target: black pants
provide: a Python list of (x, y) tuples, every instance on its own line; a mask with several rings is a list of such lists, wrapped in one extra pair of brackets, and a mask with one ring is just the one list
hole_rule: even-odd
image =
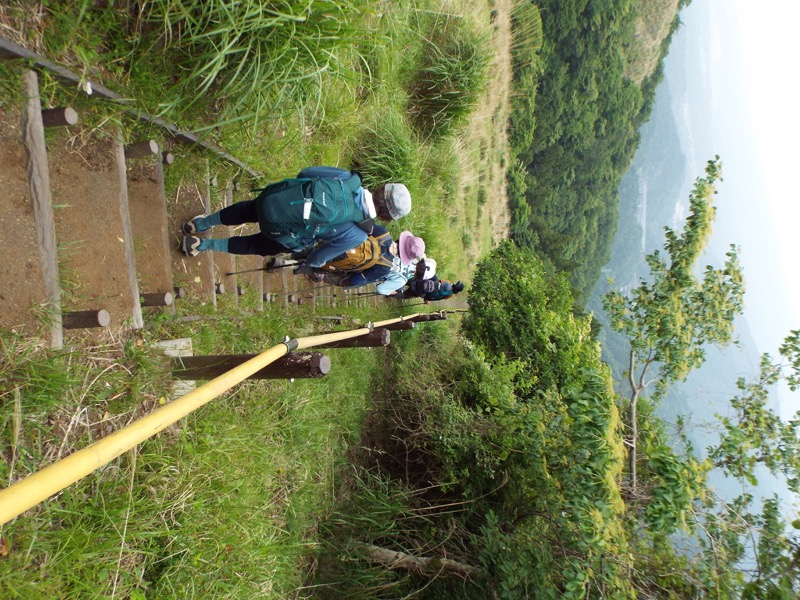
[[(290, 249), (260, 233), (250, 235), (230, 237), (228, 243), (228, 252), (233, 254), (246, 255), (254, 255), (268, 256), (291, 252)], [(224, 208), (220, 212), (220, 219), (222, 224), (230, 226), (240, 225), (248, 223), (259, 223), (256, 208), (256, 200), (249, 200), (236, 203)]]

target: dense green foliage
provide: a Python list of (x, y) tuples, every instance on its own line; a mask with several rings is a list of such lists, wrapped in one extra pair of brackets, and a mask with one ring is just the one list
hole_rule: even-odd
[(477, 341), (493, 355), (502, 354), (508, 358), (521, 360), (525, 366), (525, 378), (542, 393), (554, 389), (561, 389), (575, 379), (588, 357), (585, 353), (591, 354), (597, 350), (588, 341), (587, 320), (578, 319), (571, 314), (572, 301), (566, 276), (557, 272), (530, 252), (525, 252), (510, 242), (504, 242), (489, 258), (482, 262), (474, 277), (470, 294), (470, 312), (464, 319), (464, 330), (467, 336)]
[[(568, 282), (528, 251), (507, 241), (480, 263), (470, 294), (470, 312), (463, 325), (468, 342), (447, 329), (426, 329), (397, 349), (387, 385), (374, 415), (374, 429), (362, 445), (368, 451), (362, 460), (380, 473), (381, 486), (367, 485), (372, 492), (390, 486), (394, 498), (404, 497), (403, 507), (390, 514), (404, 525), (374, 538), (366, 531), (354, 533), (356, 540), (385, 546), (418, 556), (446, 556), (482, 570), (471, 582), (455, 584), (444, 576), (429, 581), (429, 575), (380, 571), (368, 580), (338, 576), (314, 581), (334, 586), (338, 596), (320, 592), (320, 597), (370, 597), (367, 590), (384, 589), (387, 598), (423, 587), (420, 598), (486, 598), (487, 588), (501, 598), (520, 598), (535, 591), (537, 598), (578, 598), (602, 596), (633, 597), (626, 539), (621, 518), (624, 507), (617, 482), (623, 464), (619, 422), (609, 372), (600, 362), (599, 348), (589, 334), (589, 319), (574, 317)], [(344, 528), (352, 534), (358, 523), (372, 523), (380, 517), (370, 507), (341, 506), (334, 522), (324, 526), (330, 533), (322, 559), (341, 554)], [(363, 494), (364, 480), (356, 483), (357, 494)]]
[[(638, 142), (638, 129), (649, 113), (653, 103), (655, 86), (662, 76), (659, 69), (640, 86), (625, 77), (626, 47), (633, 38), (637, 5), (632, 2), (600, 2), (585, 0), (545, 0), (536, 3), (539, 8), (517, 9), (514, 25), (523, 37), (541, 21), (543, 42), (537, 56), (534, 45), (522, 43), (515, 55), (515, 85), (518, 90), (510, 125), (513, 148), (528, 171), (524, 199), (512, 197), (512, 204), (521, 205), (525, 201), (531, 208), (530, 214), (517, 210), (513, 214), (515, 238), (538, 248), (560, 268), (570, 273), (573, 286), (583, 295), (588, 295), (609, 257), (616, 226), (619, 183), (632, 158)], [(536, 237), (522, 234), (525, 228), (519, 220), (524, 218)], [(530, 110), (535, 97), (534, 111)]]

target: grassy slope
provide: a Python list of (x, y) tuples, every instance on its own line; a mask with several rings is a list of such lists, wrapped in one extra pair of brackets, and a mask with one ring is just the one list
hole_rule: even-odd
[(654, 72), (658, 65), (661, 55), (661, 46), (663, 41), (669, 33), (671, 26), (678, 11), (680, 0), (639, 0), (637, 11), (638, 15), (635, 24), (635, 37), (630, 47), (626, 53), (626, 76), (638, 84)]
[[(306, 552), (315, 545), (315, 516), (327, 511), (333, 491), (335, 466), (345, 460), (348, 446), (356, 441), (373, 383), (383, 367), (381, 351), (337, 351), (332, 375), (323, 381), (251, 383), (206, 408), (21, 517), (1, 530), (11, 552), (0, 564), (0, 596), (32, 598), (72, 597), (286, 597), (303, 582)], [(80, 353), (51, 357), (34, 341), (4, 335), (0, 374), (0, 434), (6, 457), (0, 479), (14, 480), (87, 443), (149, 410), (169, 394), (162, 360), (145, 349), (157, 338), (193, 337), (199, 352), (225, 351), (236, 338), (237, 350), (257, 350), (284, 338), (320, 330), (303, 310), (293, 319), (277, 313), (225, 323), (174, 324), (166, 318), (157, 329), (136, 334), (120, 332), (99, 341), (74, 337)], [(461, 169), (453, 172), (456, 193), (427, 194), (429, 190), (445, 189), (434, 180), (420, 185), (413, 217), (401, 225), (430, 232), (429, 247), (447, 276), (467, 278), (476, 260), (493, 245), (492, 232), (503, 231), (503, 176), (497, 166), (505, 155), (502, 127), (505, 95), (487, 100), (470, 132), (441, 146), (423, 143), (419, 152), (422, 172), (435, 172), (437, 165), (451, 166), (457, 153)], [(305, 122), (292, 113), (264, 128), (268, 135), (254, 137), (220, 131), (224, 145), (270, 177), (279, 177), (312, 163), (347, 164), (361, 133), (379, 119), (391, 81), (374, 91), (367, 103), (356, 100), (351, 84), (333, 82), (320, 115)], [(81, 7), (65, 1), (61, 20), (49, 20), (34, 12), (15, 12), (4, 5), (0, 18), (16, 40), (47, 53), (43, 39), (46, 28), (72, 26)], [(105, 68), (98, 48), (80, 43), (89, 33), (79, 30), (75, 44), (56, 58), (80, 69), (81, 55)], [(488, 31), (492, 29), (487, 2), (429, 3), (449, 12), (470, 14)], [(168, 184), (173, 189), (203, 166), (202, 158), (189, 155)], [(406, 14), (374, 16), (386, 19), (409, 19), (410, 7), (399, 3), (391, 9)], [(95, 116), (98, 124), (110, 116), (131, 127), (111, 106)], [(206, 306), (182, 305), (178, 315), (206, 312)], [(46, 94), (54, 101), (65, 92), (47, 84)], [(225, 165), (211, 163), (221, 178), (231, 173)], [(363, 311), (349, 311), (358, 319), (375, 318)], [(401, 61), (402, 46), (386, 60)], [(234, 307), (222, 305), (219, 312), (231, 315)]]

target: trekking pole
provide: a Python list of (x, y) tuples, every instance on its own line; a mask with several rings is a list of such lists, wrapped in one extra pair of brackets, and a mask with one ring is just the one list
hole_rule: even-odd
[(275, 294), (278, 296), (287, 296), (291, 294), (295, 294), (319, 290), (330, 287), (334, 287), (335, 284), (324, 284), (326, 285), (321, 285), (303, 289), (290, 291), (290, 292)]
[(293, 261), (291, 262), (286, 262), (280, 265), (269, 265), (261, 268), (244, 270), (226, 273), (226, 276), (229, 276), (238, 274), (262, 271), (268, 272), (285, 268), (290, 267), (294, 267), (301, 263), (297, 261)]

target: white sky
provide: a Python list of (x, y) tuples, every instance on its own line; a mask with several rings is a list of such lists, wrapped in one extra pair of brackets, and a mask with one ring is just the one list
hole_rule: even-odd
[(800, 167), (800, 93), (797, 76), (800, 65), (800, 37), (797, 32), (800, 21), (800, 0), (761, 0), (757, 2), (736, 0), (738, 32), (745, 51), (741, 54), (744, 78), (747, 84), (747, 98), (756, 147), (764, 174), (765, 197), (769, 203), (772, 230), (780, 248), (781, 277), (788, 302), (787, 328), (800, 328), (800, 268), (800, 236), (797, 231), (800, 220), (800, 192), (798, 186)]
[[(719, 188), (718, 221), (729, 242), (739, 244), (747, 284), (746, 317), (761, 352), (777, 353), (777, 347), (790, 329), (800, 329), (800, 232), (800, 189), (797, 184), (800, 173), (800, 83), (797, 79), (800, 60), (800, 0), (694, 0), (698, 4), (707, 4), (711, 11), (712, 32), (708, 30), (710, 79), (714, 87), (712, 98), (725, 180)], [(695, 3), (687, 9), (685, 19), (688, 27)], [(737, 215), (726, 214), (729, 200)]]

